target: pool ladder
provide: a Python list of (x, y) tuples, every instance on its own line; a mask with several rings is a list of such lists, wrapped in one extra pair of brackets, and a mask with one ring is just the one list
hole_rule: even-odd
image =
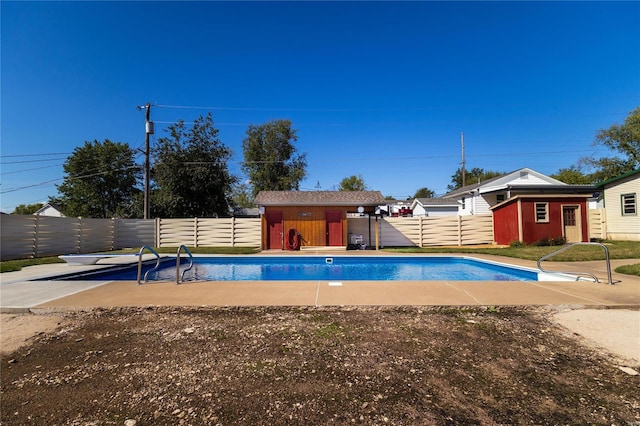
[(588, 272), (570, 272), (552, 271), (544, 270), (541, 265), (541, 262), (555, 255), (563, 252), (575, 246), (580, 245), (597, 245), (602, 247), (605, 253), (605, 257), (607, 270), (608, 282), (609, 286), (614, 284), (612, 277), (609, 254), (609, 250), (604, 244), (595, 242), (577, 242), (568, 245), (562, 248), (542, 257), (537, 261), (537, 265), (540, 271), (545, 273), (556, 274), (566, 274), (588, 276), (592, 277), (596, 283), (600, 282), (598, 278), (592, 273)]
[[(176, 260), (176, 284), (180, 284), (180, 282), (184, 282), (184, 276), (186, 272), (192, 269), (194, 263), (193, 256), (189, 250), (185, 245), (180, 245), (177, 251)], [(188, 267), (180, 275), (180, 254), (183, 250), (189, 257), (190, 262)]]
[(138, 262), (137, 285), (141, 284), (142, 264), (142, 256), (145, 249), (152, 253), (156, 258), (156, 262), (155, 266), (147, 271), (144, 275), (143, 281), (146, 282), (148, 276), (150, 272), (157, 270), (160, 264), (160, 257), (158, 253), (154, 249), (148, 245), (143, 245), (139, 251)]

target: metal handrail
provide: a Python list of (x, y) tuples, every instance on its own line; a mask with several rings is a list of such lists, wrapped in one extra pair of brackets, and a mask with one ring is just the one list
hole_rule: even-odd
[(555, 255), (563, 252), (575, 246), (580, 245), (596, 245), (601, 246), (604, 250), (607, 269), (608, 281), (609, 286), (614, 284), (612, 277), (609, 254), (609, 250), (604, 244), (595, 242), (575, 242), (577, 243), (572, 243), (562, 248), (542, 257), (537, 261), (537, 265), (540, 271), (545, 273), (558, 274), (586, 275), (590, 276), (594, 279), (596, 283), (600, 282), (597, 277), (593, 274), (589, 272), (572, 272), (550, 271), (543, 269), (541, 265), (542, 261), (550, 258)]
[(142, 260), (142, 256), (145, 249), (146, 249), (156, 256), (157, 260), (155, 266), (147, 271), (144, 276), (144, 281), (146, 283), (149, 272), (157, 270), (160, 264), (160, 257), (158, 253), (154, 249), (148, 245), (143, 245), (140, 250), (139, 253), (138, 265), (137, 282), (138, 285), (141, 284)]
[[(176, 284), (180, 284), (181, 281), (184, 281), (184, 276), (186, 272), (192, 269), (194, 261), (193, 256), (189, 250), (185, 245), (180, 245), (177, 251), (176, 264)], [(179, 270), (180, 264), (180, 255), (182, 249), (189, 255), (190, 262), (189, 266), (183, 272), (181, 277)]]

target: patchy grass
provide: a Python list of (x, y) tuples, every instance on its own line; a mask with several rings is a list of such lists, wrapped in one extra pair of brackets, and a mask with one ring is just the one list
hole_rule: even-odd
[(22, 269), (23, 267), (35, 265), (44, 264), (62, 263), (65, 262), (57, 257), (44, 257), (40, 258), (24, 259), (4, 261), (0, 262), (0, 273), (18, 271)]
[(622, 274), (633, 275), (640, 276), (640, 263), (637, 264), (625, 265), (619, 267), (615, 269), (615, 272)]
[[(393, 248), (384, 250), (400, 253), (463, 253), (486, 254), (517, 258), (529, 260), (536, 260), (561, 248), (560, 246), (534, 246), (512, 247), (490, 247), (484, 246), (479, 248), (465, 247), (435, 247), (413, 248)], [(565, 252), (551, 258), (549, 261), (580, 261), (605, 260), (605, 255), (604, 250), (599, 246), (577, 246)], [(640, 258), (640, 242), (628, 241), (605, 241), (611, 259), (623, 259)]]
[[(47, 257), (23, 259), (4, 261), (0, 262), (0, 273), (18, 271), (24, 267), (43, 264), (64, 263), (64, 261), (55, 256), (51, 257)], [(251, 254), (260, 252), (260, 249), (248, 247), (195, 247), (189, 249), (191, 253), (196, 254)], [(164, 247), (162, 248), (154, 248), (158, 253), (169, 254), (175, 254), (177, 251), (177, 247)], [(139, 253), (139, 248), (121, 249), (107, 252), (115, 254), (124, 253)], [(105, 251), (99, 252), (104, 253)]]
[[(414, 247), (392, 248), (383, 249), (386, 251), (398, 253), (462, 253), (487, 254), (531, 260), (536, 260), (560, 248), (559, 246), (484, 247), (428, 247), (420, 248)], [(601, 246), (577, 246), (570, 250), (553, 257), (548, 261), (579, 261), (604, 260), (605, 256)], [(626, 241), (605, 241), (604, 244), (608, 247), (610, 259), (640, 259), (640, 242)], [(24, 259), (0, 262), (0, 272), (18, 271), (23, 267), (41, 264), (64, 262), (56, 257), (44, 257), (33, 259)], [(252, 254), (260, 252), (260, 248), (246, 247), (188, 247), (193, 254)], [(173, 254), (177, 253), (177, 247), (154, 248), (158, 253)], [(138, 253), (138, 248), (115, 250), (109, 253)]]
[[(211, 255), (220, 254), (253, 254), (258, 253), (262, 250), (256, 247), (190, 247), (186, 246), (192, 254), (213, 254)], [(164, 247), (160, 248), (154, 248), (158, 253), (167, 254), (176, 254), (178, 247)], [(135, 253), (139, 252), (139, 249), (129, 249), (125, 250), (122, 250), (123, 253)], [(118, 250), (113, 253), (119, 252)]]

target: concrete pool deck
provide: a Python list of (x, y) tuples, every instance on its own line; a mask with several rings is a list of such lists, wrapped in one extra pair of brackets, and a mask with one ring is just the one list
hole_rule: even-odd
[[(605, 261), (564, 263), (556, 262), (545, 263), (545, 269), (560, 271), (584, 271), (594, 273), (602, 282), (533, 282), (393, 281), (346, 281), (338, 285), (326, 281), (230, 282), (189, 282), (179, 285), (165, 281), (138, 285), (134, 282), (64, 281), (30, 281), (34, 279), (76, 271), (101, 268), (106, 265), (72, 266), (64, 264), (39, 265), (25, 268), (21, 271), (0, 274), (0, 311), (2, 315), (2, 332), (0, 336), (5, 342), (11, 332), (4, 321), (13, 314), (28, 313), (48, 314), (105, 307), (184, 306), (455, 306), (544, 306), (550, 308), (554, 320), (572, 333), (582, 336), (587, 343), (619, 357), (622, 365), (640, 366), (640, 277), (612, 273), (615, 285), (607, 285)], [(472, 257), (531, 268), (536, 268), (536, 262), (485, 255), (464, 255)], [(640, 263), (640, 259), (611, 260), (612, 269), (621, 265)], [(304, 251), (300, 254), (318, 255), (344, 255), (345, 252), (328, 253), (325, 249), (317, 252)], [(358, 255), (394, 255), (388, 253), (346, 252)], [(31, 319), (42, 315), (28, 315)], [(270, 256), (279, 253), (264, 252)], [(106, 263), (120, 263), (112, 260)]]
[[(96, 265), (82, 266), (55, 264), (32, 266), (17, 272), (5, 273), (0, 276), (0, 309), (4, 312), (18, 312), (36, 309), (67, 310), (103, 307), (144, 306), (380, 306), (388, 305), (429, 306), (445, 305), (450, 306), (542, 305), (640, 308), (640, 277), (613, 273), (613, 280), (619, 282), (612, 286), (606, 284), (606, 267), (604, 261), (582, 262), (545, 262), (545, 269), (560, 271), (584, 271), (594, 273), (602, 283), (557, 281), (539, 282), (468, 281), (345, 281), (340, 283), (324, 281), (248, 281), (186, 282), (179, 285), (169, 282), (152, 282), (138, 285), (133, 281), (110, 282), (106, 281), (30, 281), (37, 278), (104, 267), (108, 264), (125, 263), (121, 258)], [(463, 255), (467, 257), (483, 259), (535, 269), (537, 262), (486, 255)], [(331, 252), (322, 250), (317, 252), (305, 251), (296, 254), (317, 255), (395, 255), (383, 252)], [(640, 263), (640, 259), (611, 260), (612, 270), (618, 265)], [(262, 255), (293, 254), (278, 251), (258, 254)]]

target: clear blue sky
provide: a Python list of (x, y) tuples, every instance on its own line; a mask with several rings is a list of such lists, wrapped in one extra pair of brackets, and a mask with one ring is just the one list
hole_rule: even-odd
[(246, 126), (281, 118), (291, 119), (298, 135), (297, 150), (307, 155), (308, 174), (300, 189), (335, 189), (344, 177), (361, 174), (369, 188), (402, 199), (424, 186), (442, 195), (461, 161), (460, 133), (464, 131), (467, 167), (508, 172), (525, 166), (549, 175), (574, 164), (581, 156), (609, 154), (605, 149), (591, 146), (597, 131), (623, 121), (630, 111), (640, 105), (640, 2), (61, 2), (1, 2), (1, 208), (8, 213), (17, 205), (40, 202), (57, 193), (55, 185), (62, 183), (64, 159), (85, 141), (110, 139), (141, 148), (144, 144), (144, 114), (135, 107), (152, 102), (151, 118), (156, 124), (156, 138), (163, 136), (167, 125), (183, 118), (186, 123), (211, 111), (222, 141), (235, 152), (229, 170), (239, 175)]

